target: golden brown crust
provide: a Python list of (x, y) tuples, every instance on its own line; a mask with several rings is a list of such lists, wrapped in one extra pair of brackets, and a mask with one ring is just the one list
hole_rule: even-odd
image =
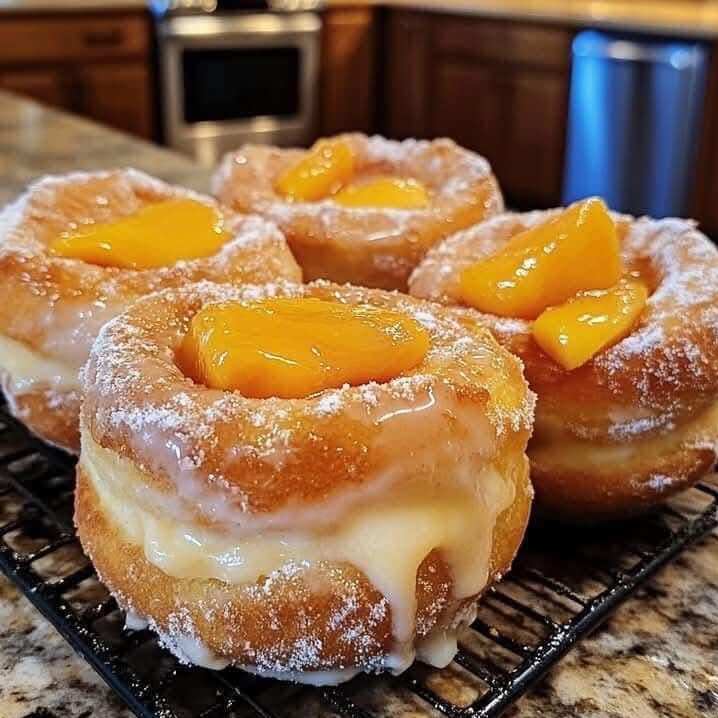
[(283, 171), (301, 158), (303, 151), (253, 146), (246, 146), (225, 158), (214, 179), (214, 191), (221, 201), (241, 211), (256, 211), (277, 223), (284, 233), (308, 280), (322, 278), (371, 287), (405, 290), (409, 274), (431, 246), (451, 233), (501, 211), (504, 203), (487, 161), (447, 140), (398, 142), (357, 134), (341, 135), (357, 156), (358, 175), (395, 174), (411, 176), (425, 184), (433, 194), (430, 209), (407, 211), (342, 207), (330, 201), (310, 203), (288, 203), (274, 189), (275, 180)]
[[(531, 426), (533, 402), (518, 361), (495, 343), (488, 331), (467, 324), (453, 311), (393, 293), (318, 282), (307, 286), (286, 284), (241, 288), (204, 283), (145, 297), (103, 328), (83, 375), (86, 396), (82, 411), (83, 452), (79, 465), (75, 519), (82, 544), (122, 605), (148, 618), (169, 645), (180, 651), (187, 636), (202, 642), (211, 655), (269, 673), (398, 668), (397, 656), (411, 657), (417, 640), (460, 621), (488, 577), (489, 584), (507, 570), (524, 535), (532, 498), (525, 448)], [(388, 382), (326, 390), (305, 399), (248, 399), (235, 392), (213, 391), (182, 376), (173, 355), (194, 313), (215, 302), (254, 301), (268, 296), (307, 296), (347, 303), (388, 307), (420, 320), (431, 338), (431, 349), (418, 367)], [(221, 537), (229, 531), (261, 541), (297, 536), (300, 549), (254, 582), (254, 574), (241, 574), (235, 584), (222, 572), (219, 579), (183, 579), (181, 569), (162, 571), (143, 554), (141, 527), (121, 534), (109, 516), (113, 500), (127, 505), (139, 498), (152, 521), (182, 521)], [(408, 568), (384, 566), (372, 556), (316, 552), (338, 531), (341, 546), (353, 547), (369, 516), (399, 504), (408, 511), (444, 491), (450, 492), (462, 512), (466, 501), (472, 526), (486, 526), (485, 563), (470, 576), (470, 590), (454, 588), (467, 572), (455, 558), (457, 538), (440, 538), (416, 546), (409, 535), (396, 560), (408, 559)], [(395, 567), (400, 586), (378, 590), (368, 577), (376, 562), (382, 577)], [(387, 522), (403, 521), (401, 512), (387, 515)], [(113, 487), (105, 500), (101, 481)], [(348, 525), (358, 534), (341, 534)]]
[[(486, 315), (467, 308), (464, 313), (490, 328), (500, 342), (523, 360), (529, 384), (538, 396), (535, 432), (529, 447), (538, 506), (553, 514), (586, 518), (626, 513), (655, 503), (692, 482), (715, 460), (718, 441), (718, 420), (710, 419), (698, 434), (670, 443), (683, 427), (709, 411), (718, 399), (718, 250), (688, 221), (671, 219), (661, 220), (614, 215), (621, 239), (623, 261), (628, 270), (638, 269), (653, 293), (633, 333), (573, 372), (564, 370), (538, 347), (531, 337), (531, 322)], [(464, 268), (502, 247), (513, 235), (540, 222), (560, 210), (502, 215), (453, 236), (430, 252), (409, 280), (411, 294), (448, 304), (460, 304), (458, 277)], [(623, 447), (627, 454), (603, 468), (566, 451), (573, 444), (588, 451), (595, 447)], [(644, 452), (645, 441), (666, 441), (660, 452)], [(658, 481), (659, 476), (669, 476), (671, 481)]]
[[(130, 214), (146, 204), (176, 197), (187, 197), (214, 204), (212, 199), (164, 183), (132, 169), (89, 174), (81, 173), (46, 178), (31, 186), (27, 193), (0, 213), (0, 335), (19, 342), (42, 357), (63, 363), (71, 370), (78, 371), (86, 359), (93, 340), (102, 325), (138, 297), (164, 287), (182, 286), (189, 282), (204, 279), (227, 281), (267, 281), (277, 278), (301, 281), (301, 272), (278, 229), (258, 217), (244, 216), (223, 209), (226, 228), (233, 238), (214, 256), (149, 270), (135, 270), (96, 266), (77, 260), (54, 256), (49, 253), (48, 244), (63, 232), (80, 223), (111, 221)], [(56, 404), (47, 403), (43, 411), (38, 390), (33, 397), (12, 396), (12, 403), (33, 405), (24, 415), (31, 429), (48, 439), (77, 437), (77, 417), (70, 406), (60, 407), (63, 392), (55, 393)], [(80, 447), (74, 440), (66, 447), (76, 451)]]
[[(160, 632), (169, 636), (191, 635), (202, 642), (214, 653), (234, 663), (263, 671), (318, 671), (354, 667), (369, 671), (380, 669), (393, 648), (391, 609), (384, 598), (356, 568), (347, 564), (321, 564), (260, 579), (255, 585), (234, 586), (215, 580), (193, 580), (172, 578), (147, 561), (139, 547), (130, 543), (105, 514), (88, 477), (78, 468), (75, 519), (80, 540), (102, 579), (125, 607), (151, 619)], [(458, 606), (450, 600), (452, 580), (450, 570), (435, 550), (422, 561), (417, 574), (417, 637), (425, 636), (437, 623), (450, 622), (474, 597), (463, 600)], [(494, 532), (489, 584), (507, 571), (525, 532), (531, 501), (531, 491), (526, 470), (512, 473), (515, 482), (516, 498), (509, 509), (499, 516)]]
[[(310, 285), (281, 284), (241, 288), (204, 283), (157, 294), (135, 303), (131, 309), (104, 327), (93, 348), (84, 376), (83, 420), (94, 441), (147, 469), (158, 491), (174, 491), (177, 475), (192, 481), (222, 503), (223, 509), (260, 516), (365, 489), (378, 476), (389, 474), (411, 481), (435, 469), (417, 460), (415, 469), (406, 457), (419, 456), (431, 446), (446, 452), (468, 451), (465, 432), (480, 428), (440, 408), (445, 395), (452, 411), (477, 413), (476, 421), (484, 421), (492, 453), (499, 454), (515, 434), (525, 442), (532, 423), (533, 399), (526, 387), (519, 362), (499, 347), (488, 332), (466, 327), (450, 310), (392, 293), (317, 282)], [(268, 296), (310, 296), (333, 301), (370, 304), (406, 312), (421, 321), (431, 336), (432, 348), (419, 366), (390, 382), (330, 390), (305, 399), (248, 399), (235, 392), (211, 391), (184, 376), (174, 362), (174, 353), (193, 315), (204, 305), (224, 301), (246, 301)], [(419, 411), (434, 412), (410, 430), (390, 429), (395, 442), (384, 441), (379, 431), (382, 412), (391, 418), (396, 408), (403, 408), (392, 422), (415, 422)], [(193, 498), (184, 508), (202, 521), (202, 509)]]
[(80, 443), (78, 420), (81, 402), (81, 394), (79, 390), (61, 391), (48, 386), (47, 388), (36, 387), (18, 394), (13, 394), (6, 390), (6, 397), (11, 402), (10, 407), (14, 416), (19, 419), (37, 435), (45, 441), (65, 450), (76, 453), (79, 449)]
[(531, 477), (535, 488), (537, 510), (541, 514), (568, 522), (587, 522), (625, 518), (645, 511), (691, 486), (715, 466), (716, 453), (710, 448), (693, 448), (683, 445), (672, 453), (640, 462), (635, 467), (609, 466), (606, 470), (598, 472), (592, 467), (578, 465), (564, 466), (554, 463), (550, 454), (530, 450), (532, 464)]

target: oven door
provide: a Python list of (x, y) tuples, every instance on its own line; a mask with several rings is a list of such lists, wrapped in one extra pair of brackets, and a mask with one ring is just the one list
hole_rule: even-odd
[(172, 146), (190, 153), (207, 166), (216, 163), (223, 153), (245, 142), (266, 143), (285, 145), (309, 143), (315, 134), (321, 20), (313, 13), (281, 14), (248, 14), (174, 17), (163, 20), (158, 29), (162, 79), (163, 117), (165, 139)]

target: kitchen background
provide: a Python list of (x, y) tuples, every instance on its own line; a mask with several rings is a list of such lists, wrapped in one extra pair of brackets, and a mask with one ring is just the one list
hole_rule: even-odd
[(381, 133), (394, 138), (447, 136), (489, 158), (512, 207), (548, 207), (591, 194), (602, 194), (615, 209), (641, 214), (695, 216), (707, 232), (718, 238), (718, 203), (711, 194), (718, 175), (718, 2), (689, 0), (379, 0), (317, 0), (153, 0), (0, 0), (0, 87), (177, 148), (210, 166), (226, 151), (246, 141), (305, 145), (320, 136), (350, 130)]

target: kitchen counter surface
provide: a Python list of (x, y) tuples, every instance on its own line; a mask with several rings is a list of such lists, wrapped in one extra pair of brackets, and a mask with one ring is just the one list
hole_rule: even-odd
[[(676, 559), (616, 612), (603, 627), (581, 643), (541, 683), (506, 714), (512, 718), (698, 718), (718, 714), (718, 534), (714, 533)], [(0, 202), (8, 201), (33, 179), (46, 173), (131, 165), (200, 190), (207, 188), (209, 174), (182, 157), (91, 123), (0, 93)], [(14, 587), (0, 577), (0, 717), (7, 718), (130, 718), (130, 713)], [(295, 696), (291, 701), (295, 708), (294, 716), (313, 717), (325, 714)], [(384, 715), (405, 718), (429, 716), (416, 706), (411, 712), (390, 710)]]
[[(425, 10), (486, 17), (565, 24), (577, 26), (665, 34), (673, 36), (718, 37), (718, 0), (325, 0), (327, 7), (342, 7), (371, 5), (405, 9)], [(148, 7), (148, 0), (0, 0), (0, 13), (86, 12), (141, 9)]]
[(484, 0), (327, 0), (328, 6), (353, 6), (374, 5), (394, 8), (435, 11), (445, 13), (572, 25), (576, 26), (693, 37), (718, 37), (718, 0)]
[(127, 10), (140, 10), (148, 7), (148, 0), (0, 0), (0, 16), (4, 13), (42, 13), (75, 12), (114, 11)]

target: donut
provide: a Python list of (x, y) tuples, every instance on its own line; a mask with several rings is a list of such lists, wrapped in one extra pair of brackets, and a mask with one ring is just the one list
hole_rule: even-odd
[[(240, 287), (203, 282), (146, 296), (101, 329), (83, 375), (82, 448), (78, 464), (75, 521), (82, 546), (134, 625), (149, 625), (180, 660), (217, 669), (231, 664), (265, 676), (316, 684), (339, 683), (360, 672), (403, 671), (416, 656), (436, 665), (447, 665), (456, 651), (456, 632), (472, 618), (476, 598), (508, 569), (524, 533), (532, 498), (525, 447), (532, 423), (533, 400), (518, 362), (485, 331), (457, 317), (448, 309), (393, 293), (321, 282), (304, 285), (283, 282)], [(287, 300), (317, 301), (337, 311), (388, 312), (416, 325), (426, 337), (426, 350), (412, 368), (384, 380), (346, 383), (296, 399), (214, 388), (187, 375), (180, 357), (192, 327), (207, 311), (259, 311)], [(363, 359), (381, 369), (392, 357), (366, 353)]]
[[(321, 278), (375, 288), (406, 290), (408, 275), (430, 247), (453, 232), (499, 212), (503, 206), (502, 196), (487, 160), (445, 139), (430, 141), (407, 140), (400, 142), (357, 134), (347, 134), (321, 141), (309, 151), (249, 145), (225, 156), (213, 180), (213, 191), (222, 202), (241, 211), (256, 212), (274, 221), (285, 234), (307, 280)], [(282, 177), (316, 155), (321, 166), (322, 151), (342, 156), (330, 167), (338, 182), (325, 184), (323, 192), (305, 192), (298, 196), (288, 196), (280, 191)], [(317, 167), (309, 167), (305, 175), (318, 175)], [(347, 184), (347, 191), (337, 194), (336, 190)], [(405, 184), (397, 190), (397, 181)]]
[[(647, 510), (673, 494), (690, 486), (715, 465), (718, 441), (718, 251), (691, 221), (671, 218), (658, 220), (611, 213), (616, 229), (621, 260), (627, 272), (640, 277), (650, 294), (631, 332), (577, 368), (567, 370), (541, 348), (533, 338), (531, 320), (507, 317), (471, 309), (463, 310), (491, 329), (498, 341), (523, 361), (528, 382), (538, 397), (534, 431), (528, 450), (538, 512), (559, 519), (582, 522), (624, 517)], [(465, 305), (459, 278), (473, 263), (497, 255), (513, 237), (558, 217), (563, 209), (518, 214), (503, 214), (455, 235), (431, 251), (410, 278), (410, 294), (448, 305)], [(598, 268), (598, 261), (583, 264)]]
[[(301, 281), (301, 272), (278, 229), (259, 217), (239, 215), (219, 207), (213, 199), (168, 184), (137, 171), (128, 169), (87, 174), (79, 173), (44, 178), (31, 186), (26, 193), (0, 213), (0, 370), (1, 384), (12, 412), (42, 439), (74, 453), (79, 450), (78, 416), (81, 397), (79, 371), (101, 326), (136, 298), (160, 288), (177, 286), (203, 279), (261, 282), (278, 278)], [(103, 265), (53, 252), (53, 243), (79, 229), (105, 226), (134, 216), (143, 209), (174, 201), (215, 213), (221, 219), (227, 241), (212, 254), (144, 269)], [(134, 245), (149, 256), (154, 248), (147, 243)]]

